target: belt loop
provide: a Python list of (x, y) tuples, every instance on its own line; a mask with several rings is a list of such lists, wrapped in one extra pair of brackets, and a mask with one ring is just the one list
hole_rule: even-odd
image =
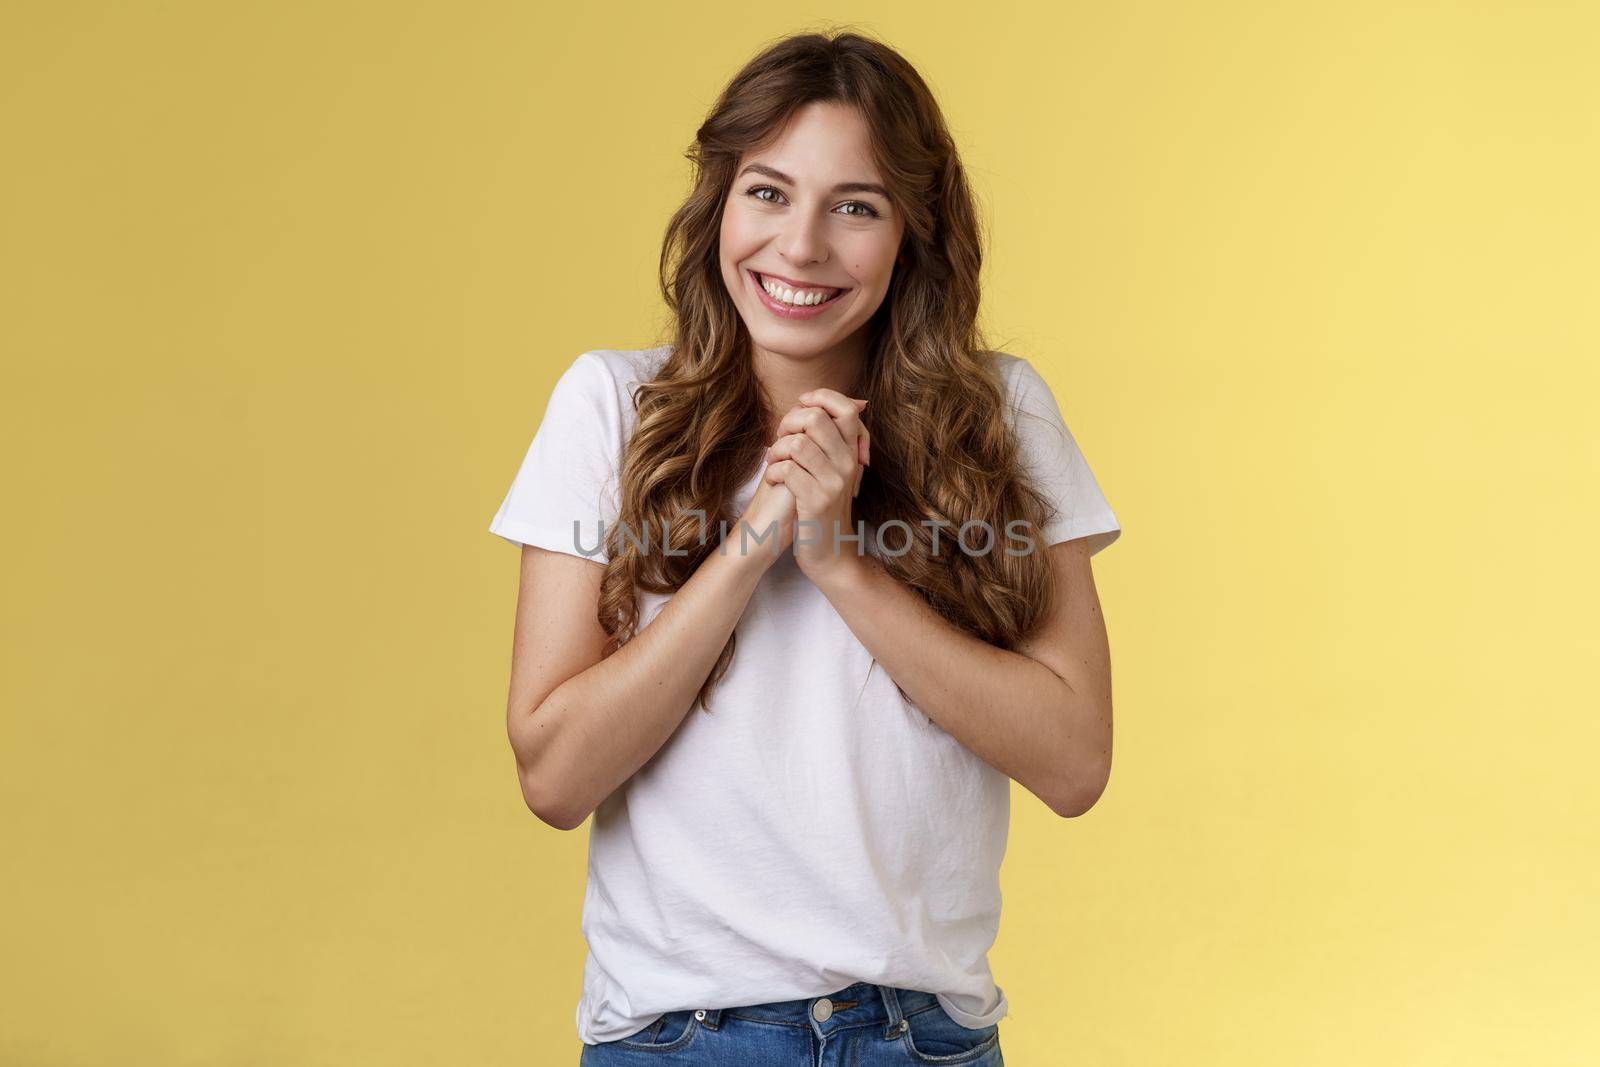
[(884, 1039), (889, 1040), (899, 1037), (908, 1027), (900, 1008), (896, 989), (888, 985), (879, 985), (878, 988), (883, 998), (888, 1015), (888, 1025), (883, 1035)]
[(703, 1009), (696, 1012), (696, 1016), (702, 1026), (714, 1031), (718, 1029), (723, 1009), (718, 1008), (714, 1009)]

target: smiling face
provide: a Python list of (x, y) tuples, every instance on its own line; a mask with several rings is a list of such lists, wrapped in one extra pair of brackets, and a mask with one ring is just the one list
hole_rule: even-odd
[(858, 334), (880, 306), (888, 290), (904, 228), (871, 158), (868, 128), (856, 110), (836, 104), (813, 103), (799, 110), (773, 143), (740, 159), (723, 211), (720, 235), (720, 266), (725, 284), (757, 348), (797, 360), (836, 355), (864, 342)]

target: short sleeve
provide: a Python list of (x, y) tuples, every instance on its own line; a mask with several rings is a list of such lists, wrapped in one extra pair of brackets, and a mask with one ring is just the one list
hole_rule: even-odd
[(618, 521), (617, 470), (622, 437), (622, 412), (616, 382), (603, 360), (588, 351), (579, 356), (554, 385), (542, 419), (511, 486), (489, 526), (489, 531), (511, 542), (562, 552), (605, 563), (604, 534)]
[(1120, 524), (1065, 421), (1050, 386), (1026, 359), (1016, 358), (1010, 374), (1014, 424), (1025, 465), (1036, 485), (1056, 511), (1042, 530), (1046, 546), (1087, 536), (1090, 556), (1111, 545), (1120, 535)]

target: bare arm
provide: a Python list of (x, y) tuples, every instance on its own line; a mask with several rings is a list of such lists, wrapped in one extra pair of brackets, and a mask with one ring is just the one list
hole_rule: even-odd
[[(604, 566), (595, 560), (524, 545), (506, 720), (525, 803), (543, 822), (561, 829), (573, 829), (657, 752), (681, 723), (745, 609), (761, 577), (776, 558), (771, 540), (740, 553), (737, 534), (731, 532), (724, 552), (713, 551), (652, 621), (613, 655), (600, 658), (607, 637), (595, 618)], [(795, 505), (786, 488), (762, 484), (744, 518), (758, 534), (767, 532), (767, 521), (778, 522), (783, 532), (777, 551), (791, 543), (794, 525), (779, 518)]]
[(779, 424), (780, 436), (768, 450), (771, 461), (762, 480), (789, 485), (797, 499), (800, 521), (818, 523), (794, 546), (797, 563), (826, 596), (853, 633), (903, 691), (938, 724), (981, 759), (1023, 785), (1064, 818), (1082, 814), (1096, 802), (1108, 782), (1111, 764), (1112, 702), (1108, 640), (1093, 577), (1087, 539), (1081, 537), (1048, 546), (1055, 572), (1054, 605), (1048, 617), (1013, 651), (1004, 650), (954, 626), (858, 547), (834, 544), (829, 532), (853, 531), (851, 500), (858, 477), (857, 436), (863, 432), (852, 399), (825, 388), (804, 395)]
[(1013, 651), (1003, 650), (957, 629), (869, 557), (841, 557), (849, 562), (820, 577), (818, 584), (860, 641), (913, 701), (968, 749), (1027, 788), (1063, 818), (1083, 814), (1096, 802), (1109, 780), (1113, 731), (1111, 673), (1108, 640), (1085, 539), (1080, 538), (1048, 547), (1055, 559), (1056, 590), (1054, 611)]

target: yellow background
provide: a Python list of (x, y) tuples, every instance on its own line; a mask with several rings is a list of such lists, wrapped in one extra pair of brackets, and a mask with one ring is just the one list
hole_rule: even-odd
[(1127, 532), (1095, 564), (1113, 644), (1118, 728), (1111, 788), (1087, 817), (1063, 822), (1018, 786), (994, 970), (1012, 1005), (1001, 1031), (1009, 1065), (1585, 1065), (1600, 1061), (1600, 832), (1595, 621), (1600, 172), (1600, 7), (1581, 3), (1263, 3), (865, 4), (828, 10), (756, 5), (9, 3), (0, 17), (0, 342), (4, 345), (5, 577), (0, 1063), (33, 1065), (575, 1064), (586, 832), (552, 831), (523, 808), (502, 723), (518, 552), (486, 531), (559, 373), (585, 348), (651, 345), (663, 316), (653, 273), (665, 221), (687, 188), (683, 151), (724, 80), (768, 38), (847, 21), (903, 49), (940, 95), (991, 224), (984, 318), (998, 344), (1040, 365)]

